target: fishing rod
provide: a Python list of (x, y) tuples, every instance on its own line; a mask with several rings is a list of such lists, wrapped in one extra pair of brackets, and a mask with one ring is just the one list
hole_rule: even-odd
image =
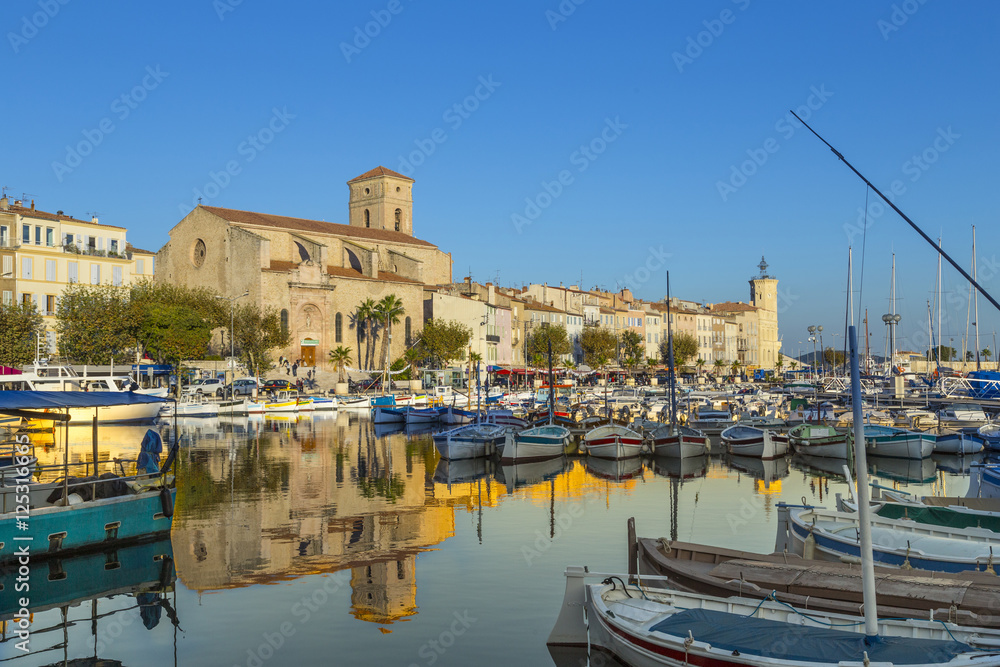
[(941, 248), (888, 198), (850, 163), (845, 157), (794, 112), (790, 110), (790, 113), (821, 141), (852, 171), (902, 218), (926, 241), (943, 257), (993, 305), (1000, 312), (1000, 304), (952, 258)]

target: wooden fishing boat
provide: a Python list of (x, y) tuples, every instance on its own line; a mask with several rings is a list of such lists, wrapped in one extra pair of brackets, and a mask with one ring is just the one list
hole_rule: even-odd
[(550, 425), (546, 424), (523, 430), (512, 435), (508, 435), (501, 450), (501, 463), (539, 461), (563, 456), (570, 433), (569, 429), (555, 424)]
[(788, 435), (765, 429), (741, 425), (735, 425), (724, 430), (720, 436), (731, 454), (764, 459), (771, 459), (783, 456), (788, 452)]
[(507, 430), (504, 426), (494, 424), (476, 423), (462, 426), (438, 433), (433, 436), (434, 443), (442, 458), (452, 460), (475, 458), (490, 456), (496, 453), (496, 443), (505, 437)]
[[(665, 580), (650, 580), (652, 586), (668, 586), (692, 592), (725, 597), (730, 596), (763, 599), (773, 592), (776, 598), (792, 606), (836, 613), (855, 613), (863, 601), (860, 568), (858, 564), (807, 560), (790, 553), (763, 554), (662, 539), (638, 538), (632, 551), (635, 559), (629, 569), (641, 575), (664, 576)], [(966, 572), (955, 574), (919, 570), (903, 571), (893, 568), (878, 567), (876, 571), (876, 584), (879, 594), (878, 615), (898, 618), (945, 619), (953, 623), (1000, 628), (1000, 615), (995, 614), (994, 608), (1000, 592), (1000, 579), (989, 573)]]
[(844, 459), (848, 458), (848, 451), (852, 439), (849, 432), (838, 430), (831, 426), (804, 423), (791, 429), (788, 434), (789, 442), (795, 451), (808, 456)]
[(395, 423), (402, 424), (406, 423), (406, 412), (410, 409), (405, 407), (389, 407), (379, 406), (372, 409), (372, 422), (376, 424), (393, 424)]
[(893, 427), (867, 424), (864, 427), (866, 450), (869, 454), (890, 458), (923, 459), (930, 457), (934, 450), (935, 438), (932, 434), (916, 432)]
[(934, 439), (933, 453), (970, 455), (977, 453), (983, 449), (983, 443), (960, 431), (950, 431), (937, 434)]
[(586, 433), (584, 439), (587, 449), (588, 456), (605, 459), (626, 459), (639, 457), (643, 446), (643, 439), (642, 435), (626, 427), (615, 424), (600, 426)]
[(680, 458), (697, 457), (702, 456), (709, 451), (709, 438), (702, 431), (686, 426), (674, 426), (664, 425), (653, 431), (650, 437), (652, 444), (652, 452), (654, 456)]

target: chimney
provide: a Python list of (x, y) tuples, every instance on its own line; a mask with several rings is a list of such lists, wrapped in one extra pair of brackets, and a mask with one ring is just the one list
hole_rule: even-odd
[(34, 211), (35, 209), (35, 202), (33, 198), (31, 201), (31, 210)]
[(98, 217), (99, 216), (93, 215), (92, 218), (91, 222), (94, 224), (99, 224)]
[(3, 211), (9, 210), (9, 198), (4, 194), (0, 200), (0, 210), (5, 210)]

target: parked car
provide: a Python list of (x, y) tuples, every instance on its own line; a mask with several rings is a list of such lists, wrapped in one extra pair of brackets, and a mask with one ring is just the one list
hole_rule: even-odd
[(262, 391), (269, 392), (273, 392), (293, 389), (294, 387), (288, 380), (282, 379), (273, 379), (265, 382), (261, 388)]
[(206, 378), (195, 381), (183, 390), (185, 395), (215, 395), (221, 397), (225, 394), (225, 386), (221, 379), (215, 378)]
[(244, 396), (252, 396), (254, 392), (259, 386), (258, 381), (254, 378), (238, 378), (224, 388), (226, 395), (230, 395), (235, 397)]

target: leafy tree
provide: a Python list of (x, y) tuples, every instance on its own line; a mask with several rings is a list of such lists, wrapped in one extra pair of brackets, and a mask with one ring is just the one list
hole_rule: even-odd
[(717, 376), (721, 375), (725, 366), (725, 362), (720, 359), (716, 359), (714, 363), (714, 368), (715, 366)]
[(734, 360), (731, 365), (731, 372), (733, 376), (739, 375), (739, 370), (742, 364), (738, 360)]
[(638, 365), (644, 357), (644, 349), (641, 336), (637, 333), (632, 331), (623, 331), (620, 338), (621, 345), (620, 350), (622, 363), (626, 368), (631, 369)]
[(352, 353), (349, 347), (339, 346), (329, 352), (330, 361), (334, 364), (339, 374), (338, 383), (344, 383), (344, 372), (346, 365), (351, 364)]
[(527, 341), (527, 352), (530, 358), (535, 358), (538, 354), (547, 359), (549, 342), (551, 341), (553, 358), (557, 360), (563, 355), (571, 353), (573, 348), (564, 325), (544, 323), (540, 327), (536, 327), (529, 335)]
[(776, 361), (775, 362), (775, 368), (776, 372), (780, 375), (782, 371), (784, 364), (784, 360), (783, 356), (779, 353)]
[(655, 357), (650, 357), (646, 358), (646, 365), (650, 367), (656, 366), (659, 362), (659, 361), (660, 360)]
[(703, 369), (706, 362), (703, 358), (699, 358), (695, 363), (698, 368), (699, 372), (703, 372)]
[(991, 356), (991, 352), (989, 348), (984, 348), (980, 353), (981, 357), (987, 361), (988, 362)]
[[(158, 362), (179, 366), (182, 359), (199, 358), (204, 354), (212, 334), (212, 326), (196, 312), (183, 306), (166, 304), (150, 304), (147, 309), (145, 319), (142, 324), (141, 334), (147, 343), (147, 350)], [(176, 390), (180, 391), (179, 383)]]
[(795, 371), (798, 366), (798, 361), (794, 360), (790, 362), (790, 370)]
[(0, 306), (0, 364), (15, 367), (32, 362), (35, 357), (37, 336), (42, 335), (43, 331), (42, 317), (33, 304), (13, 303)]
[(966, 351), (965, 359), (968, 363), (974, 360), (974, 355), (973, 351), (969, 350)]
[(262, 368), (270, 368), (270, 350), (287, 347), (290, 342), (289, 333), (281, 325), (280, 313), (272, 307), (262, 311), (256, 303), (237, 304), (233, 316), (233, 335), (235, 343), (239, 346), (239, 359), (256, 373)]
[(377, 303), (373, 311), (373, 317), (380, 322), (382, 327), (386, 331), (382, 338), (378, 367), (388, 363), (388, 346), (392, 325), (399, 324), (401, 316), (405, 314), (405, 310), (402, 301), (394, 294), (389, 294)]
[(90, 364), (107, 364), (115, 357), (121, 358), (136, 349), (137, 327), (141, 321), (136, 319), (131, 303), (129, 288), (109, 285), (86, 285), (74, 283), (64, 288), (57, 309), (58, 350), (63, 357), (79, 363)]
[(586, 324), (583, 330), (580, 342), (584, 357), (584, 361), (593, 368), (601, 369), (614, 358), (617, 350), (617, 339), (611, 330), (595, 324)]
[[(697, 355), (698, 347), (697, 339), (691, 334), (685, 332), (683, 333), (673, 334), (673, 341), (674, 359), (675, 365), (679, 367), (685, 365)], [(664, 339), (660, 345), (660, 353), (664, 364), (669, 363), (668, 339)]]
[(459, 322), (430, 319), (425, 322), (420, 344), (425, 352), (425, 359), (429, 359), (437, 367), (442, 368), (447, 366), (454, 359), (464, 359), (465, 350), (472, 336), (471, 328)]
[[(952, 347), (948, 347), (941, 345), (939, 345), (936, 350), (937, 354), (937, 358), (941, 361), (955, 361), (958, 357), (957, 351)], [(933, 349), (931, 353), (936, 352)]]
[(410, 378), (420, 379), (420, 367), (426, 355), (425, 351), (420, 343), (420, 339), (418, 335), (417, 342), (405, 351), (402, 357), (403, 360), (411, 366), (408, 372)]
[(824, 352), (824, 360), (826, 364), (834, 368), (845, 363), (846, 358), (843, 352), (835, 350), (829, 346)]
[[(377, 321), (376, 310), (377, 304), (373, 299), (369, 298), (359, 304), (351, 316), (351, 327), (355, 329), (358, 340), (358, 355), (360, 367), (364, 370), (372, 368), (373, 349), (377, 334)], [(362, 352), (362, 343), (366, 344)]]

